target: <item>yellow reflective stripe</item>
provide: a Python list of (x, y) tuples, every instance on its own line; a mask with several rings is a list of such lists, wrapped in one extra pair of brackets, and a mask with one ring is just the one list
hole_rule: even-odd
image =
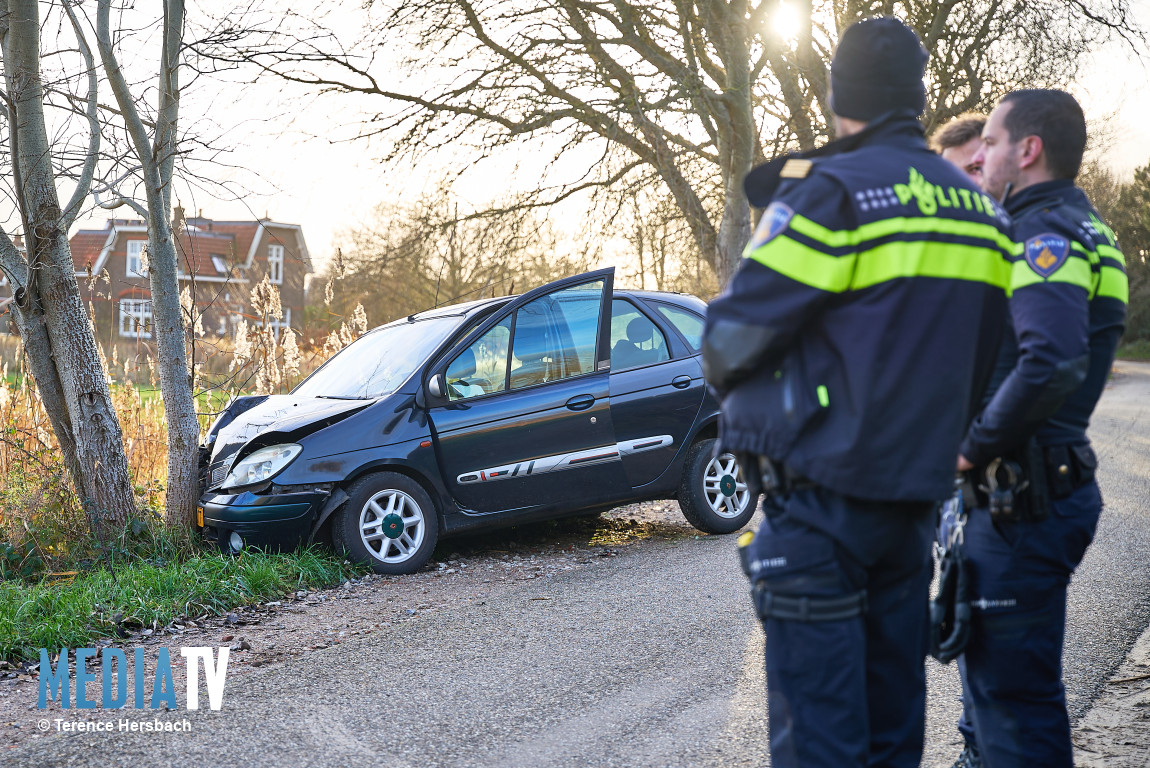
[(1076, 252), (1082, 254), (1092, 265), (1099, 263), (1099, 256), (1097, 252), (1088, 250), (1082, 245), (1075, 241), (1071, 241), (1071, 249)]
[(1098, 297), (1116, 298), (1126, 304), (1129, 298), (1128, 278), (1124, 271), (1115, 267), (1103, 265), (1101, 269), (1097, 289), (1094, 295)]
[(1110, 258), (1116, 260), (1124, 266), (1126, 265), (1124, 254), (1117, 248), (1107, 245), (1099, 245), (1097, 248), (1097, 256)]
[(860, 254), (850, 289), (860, 289), (902, 277), (925, 277), (955, 279), (985, 283), (1002, 288), (1006, 287), (1010, 274), (1010, 265), (997, 249), (960, 244), (925, 241), (887, 243)]
[(1096, 264), (1100, 263), (1100, 257), (1106, 257), (1117, 261), (1124, 266), (1126, 265), (1124, 254), (1117, 248), (1105, 244), (1099, 245), (1095, 251), (1087, 250), (1086, 247), (1077, 242), (1071, 242), (1071, 249), (1083, 255), (1089, 260), (1091, 264)]
[(1020, 252), (1020, 244), (1016, 244), (994, 225), (935, 217), (895, 217), (865, 224), (854, 230), (832, 230), (796, 213), (788, 224), (791, 229), (830, 248), (843, 248), (857, 245), (865, 241), (901, 234), (931, 233), (970, 237), (988, 240), (1009, 253)]
[(1010, 265), (995, 248), (929, 241), (898, 241), (887, 243), (857, 255), (831, 256), (784, 236), (778, 236), (762, 246), (749, 252), (746, 256), (796, 281), (825, 291), (838, 293), (865, 288), (898, 278), (925, 277), (968, 280), (1005, 288), (1010, 278)]
[(1048, 278), (1044, 278), (1035, 272), (1027, 261), (1021, 260), (1014, 263), (1011, 271), (1010, 282), (1008, 293), (1030, 285), (1045, 282), (1053, 282), (1074, 284), (1084, 288), (1088, 292), (1092, 292), (1093, 284), (1093, 276), (1090, 264), (1086, 259), (1071, 257)]
[(836, 293), (845, 291), (849, 287), (855, 259), (854, 255), (832, 256), (795, 241), (784, 235), (779, 235), (754, 250), (749, 249), (744, 255), (794, 280), (818, 289)]

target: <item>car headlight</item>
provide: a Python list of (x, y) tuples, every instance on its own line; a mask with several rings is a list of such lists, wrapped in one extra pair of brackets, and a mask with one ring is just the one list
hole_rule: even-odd
[(282, 444), (259, 449), (245, 457), (234, 465), (220, 489), (227, 489), (259, 483), (269, 480), (289, 465), (302, 450), (302, 446), (295, 444)]

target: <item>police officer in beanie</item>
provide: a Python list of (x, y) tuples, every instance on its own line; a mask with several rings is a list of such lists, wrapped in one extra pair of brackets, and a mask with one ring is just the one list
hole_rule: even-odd
[(1103, 504), (1094, 477), (1097, 461), (1086, 435), (1089, 418), (1105, 386), (1124, 325), (1128, 288), (1123, 259), (1113, 234), (1075, 182), (1088, 136), (1083, 112), (1075, 99), (1064, 91), (1033, 89), (1009, 93), (989, 117), (975, 162), (983, 168), (983, 185), (989, 193), (1002, 198), (1015, 223), (1009, 322), (987, 404), (973, 422), (961, 446), (958, 469), (969, 470), (979, 503), (969, 514), (964, 533), (974, 598), (971, 636), (961, 661), (966, 708), (959, 726), (968, 743), (956, 766), (1072, 768), (1073, 754), (1061, 672), (1067, 586), (1094, 535)]
[(936, 502), (954, 492), (955, 454), (992, 369), (1004, 319), (1008, 218), (960, 170), (928, 149), (918, 117), (925, 107), (923, 75), (927, 55), (913, 31), (893, 18), (872, 18), (846, 29), (832, 61), (830, 98), (839, 139), (813, 152), (779, 159), (752, 171), (743, 184), (752, 205), (766, 208), (730, 286), (709, 306), (704, 341), (704, 368), (708, 383), (722, 400), (720, 449), (738, 453), (745, 472), (766, 486), (765, 521), (755, 536), (743, 534), (739, 549), (765, 635), (772, 766), (919, 766), (923, 746), (931, 548)]

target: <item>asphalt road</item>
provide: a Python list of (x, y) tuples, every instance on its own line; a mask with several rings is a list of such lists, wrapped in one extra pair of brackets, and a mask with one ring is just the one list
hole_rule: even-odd
[[(162, 718), (192, 720), (191, 734), (54, 734), (0, 756), (0, 762), (15, 766), (201, 765), (386, 766), (745, 766), (768, 764), (761, 656), (762, 634), (751, 614), (744, 580), (735, 566), (731, 536), (642, 542), (591, 568), (496, 586), (486, 600), (419, 615), (388, 630), (229, 679), (223, 712), (166, 713)], [(1071, 586), (1065, 675), (1073, 716), (1080, 716), (1150, 620), (1150, 516), (1145, 507), (1150, 449), (1150, 365), (1123, 363), (1095, 416), (1092, 435), (1101, 460), (1101, 482), (1107, 505), (1095, 543)], [(949, 765), (957, 750), (952, 724), (958, 712), (956, 672), (931, 662), (926, 766)]]

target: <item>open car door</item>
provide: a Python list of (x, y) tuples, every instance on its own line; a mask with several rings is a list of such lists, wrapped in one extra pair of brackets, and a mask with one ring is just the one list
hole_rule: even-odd
[(439, 460), (447, 486), (462, 510), (474, 514), (583, 508), (615, 498), (629, 489), (612, 426), (609, 395), (610, 350), (607, 345), (614, 268), (559, 280), (523, 295), (487, 319), (429, 370), (429, 386), (428, 409)]

